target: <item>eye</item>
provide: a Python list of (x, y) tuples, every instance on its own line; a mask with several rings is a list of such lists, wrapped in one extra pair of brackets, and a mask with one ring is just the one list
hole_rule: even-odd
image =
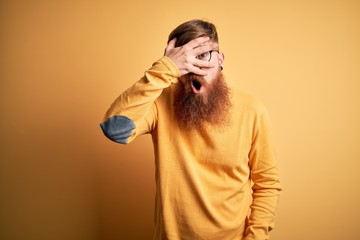
[(207, 60), (209, 53), (210, 52), (207, 52), (203, 53), (197, 56), (198, 59), (201, 60)]

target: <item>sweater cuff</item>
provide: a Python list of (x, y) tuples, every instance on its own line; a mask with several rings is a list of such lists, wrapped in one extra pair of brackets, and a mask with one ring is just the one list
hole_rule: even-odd
[(172, 83), (177, 83), (178, 81), (178, 77), (180, 77), (180, 72), (178, 68), (174, 62), (168, 57), (167, 56), (163, 56), (159, 61), (161, 61), (168, 69), (174, 77), (174, 80), (173, 78)]

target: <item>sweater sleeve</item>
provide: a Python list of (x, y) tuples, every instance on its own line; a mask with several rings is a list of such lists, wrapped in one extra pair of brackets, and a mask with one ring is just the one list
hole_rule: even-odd
[(178, 68), (168, 57), (164, 56), (153, 64), (151, 68), (145, 72), (144, 76), (132, 86), (119, 96), (112, 104), (106, 113), (100, 126), (104, 134), (111, 140), (122, 144), (126, 144), (132, 141), (136, 136), (150, 132), (155, 127), (157, 112), (155, 101), (160, 95), (165, 88), (178, 81), (177, 79), (180, 75)]
[(254, 126), (253, 143), (249, 155), (249, 163), (251, 170), (251, 178), (253, 182), (253, 200), (251, 206), (251, 211), (247, 228), (245, 240), (265, 240), (269, 239), (269, 233), (274, 227), (275, 210), (278, 202), (278, 198), (281, 191), (281, 187), (279, 181), (278, 171), (276, 163), (274, 150), (271, 143), (269, 118), (266, 109), (262, 105), (262, 108), (256, 116)]

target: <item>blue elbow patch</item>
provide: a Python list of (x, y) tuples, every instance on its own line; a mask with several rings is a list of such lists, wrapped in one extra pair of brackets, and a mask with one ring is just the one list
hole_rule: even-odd
[(115, 116), (108, 118), (106, 122), (101, 123), (100, 126), (101, 127), (103, 132), (107, 137), (113, 141), (118, 142), (116, 143), (127, 144), (128, 142), (128, 138), (133, 135), (132, 134), (132, 130), (136, 127), (133, 121), (130, 119), (124, 116)]

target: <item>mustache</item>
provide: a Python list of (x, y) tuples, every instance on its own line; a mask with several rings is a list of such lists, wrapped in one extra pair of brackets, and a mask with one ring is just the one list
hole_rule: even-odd
[(188, 73), (186, 76), (187, 80), (191, 81), (193, 80), (197, 80), (201, 82), (202, 82), (204, 81), (205, 83), (205, 80), (203, 76), (192, 73)]

